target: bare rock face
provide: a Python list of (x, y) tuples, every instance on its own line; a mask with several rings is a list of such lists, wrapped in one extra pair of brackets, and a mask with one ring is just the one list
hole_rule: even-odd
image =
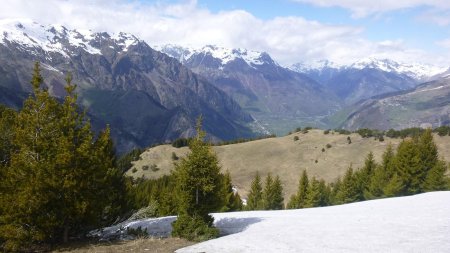
[(65, 75), (70, 72), (76, 84), (80, 103), (87, 111), (95, 128), (100, 129), (109, 123), (120, 153), (135, 147), (144, 147), (154, 143), (172, 140), (179, 137), (192, 135), (197, 117), (202, 115), (204, 119), (204, 127), (212, 139), (223, 140), (254, 136), (248, 125), (253, 122), (252, 117), (243, 111), (239, 105), (228, 95), (191, 71), (176, 60), (151, 48), (145, 43), (132, 35), (121, 33), (112, 35), (105, 33), (96, 33), (89, 31), (70, 30), (62, 26), (44, 26), (31, 21), (0, 21), (0, 93), (0, 102), (13, 107), (18, 108), (31, 90), (29, 83), (31, 79), (32, 66), (35, 61), (41, 62), (45, 84), (53, 96), (64, 97)]

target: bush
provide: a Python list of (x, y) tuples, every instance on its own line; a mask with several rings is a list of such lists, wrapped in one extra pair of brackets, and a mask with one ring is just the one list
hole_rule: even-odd
[(132, 173), (136, 173), (137, 171), (136, 167), (135, 169), (134, 167), (132, 170)]
[(178, 138), (180, 139), (176, 139), (172, 144), (173, 147), (179, 148), (183, 147), (188, 146), (191, 139), (192, 138)]
[(134, 236), (132, 237), (139, 238), (147, 238), (148, 236), (147, 228), (143, 229), (139, 226), (138, 228), (134, 228), (128, 227), (126, 231), (127, 235)]
[(150, 218), (159, 216), (158, 215), (158, 202), (154, 200), (151, 200), (148, 206), (140, 209), (129, 218), (130, 221), (136, 220)]
[(324, 133), (326, 135), (330, 133), (330, 132), (329, 128), (328, 130), (325, 130)]
[(174, 151), (173, 153), (172, 151), (172, 156), (171, 157), (173, 161), (175, 161), (179, 159), (179, 158)]
[(326, 148), (328, 149), (332, 147), (332, 145), (330, 144), (326, 144)]
[(173, 230), (172, 231), (172, 236), (184, 238), (190, 241), (196, 241), (198, 242), (207, 240), (217, 238), (219, 234), (219, 230), (212, 226), (213, 221), (212, 217), (208, 215), (206, 223), (201, 217), (197, 216), (192, 217), (185, 215), (180, 215), (175, 222), (172, 223)]
[(159, 169), (156, 164), (152, 164), (150, 167), (150, 169), (154, 172), (159, 171)]
[(299, 137), (298, 136), (294, 136), (293, 140), (296, 141), (300, 140), (299, 139)]
[(325, 148), (322, 148), (322, 152), (325, 152)]
[(350, 136), (348, 136), (347, 139), (348, 144), (351, 144), (352, 142)]
[(148, 165), (144, 165), (143, 167), (142, 165), (142, 170), (146, 171), (147, 169), (148, 171), (149, 167)]

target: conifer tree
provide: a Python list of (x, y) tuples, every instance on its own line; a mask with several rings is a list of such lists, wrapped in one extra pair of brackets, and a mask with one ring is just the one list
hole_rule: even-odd
[(319, 206), (328, 206), (330, 203), (331, 188), (329, 184), (328, 186), (322, 178), (319, 182), (320, 201)]
[[(119, 185), (110, 186), (114, 180), (121, 182), (122, 175), (114, 168), (114, 157), (112, 143), (109, 137), (109, 131), (95, 141), (89, 124), (85, 119), (84, 114), (80, 113), (76, 104), (75, 86), (71, 84), (71, 77), (67, 78), (66, 96), (63, 104), (59, 104), (42, 86), (43, 81), (38, 63), (36, 62), (32, 79), (33, 95), (26, 100), (23, 109), (18, 113), (14, 129), (13, 143), (15, 150), (11, 156), (11, 162), (7, 169), (6, 175), (8, 179), (5, 187), (9, 189), (4, 196), (4, 200), (11, 203), (4, 211), (1, 218), (4, 222), (0, 227), (0, 236), (5, 239), (5, 248), (12, 250), (17, 250), (29, 243), (67, 241), (70, 235), (77, 235), (102, 224), (115, 218), (117, 214), (112, 202), (121, 197), (119, 192), (114, 193)], [(107, 142), (108, 149), (99, 143)]]
[(249, 210), (259, 210), (263, 209), (262, 196), (262, 190), (261, 179), (257, 170), (255, 177), (252, 182), (250, 191), (248, 197), (246, 209)]
[(396, 157), (395, 162), (396, 170), (404, 188), (401, 193), (408, 195), (413, 194), (420, 193), (422, 184), (426, 176), (426, 171), (423, 171), (421, 161), (419, 150), (414, 140), (405, 140), (400, 143), (398, 148)]
[(322, 195), (320, 187), (320, 182), (314, 177), (313, 177), (309, 184), (305, 203), (305, 207), (316, 207), (320, 206), (322, 198)]
[(307, 193), (309, 185), (308, 175), (307, 174), (306, 170), (303, 170), (302, 174), (299, 181), (299, 184), (297, 192), (290, 200), (288, 206), (292, 209), (304, 208), (305, 206)]
[(340, 185), (339, 190), (336, 195), (336, 201), (338, 204), (351, 203), (359, 200), (359, 194), (357, 180), (353, 172), (353, 169), (351, 165), (347, 170)]
[(176, 180), (176, 189), (178, 197), (178, 218), (173, 224), (172, 235), (182, 237), (191, 240), (202, 240), (218, 236), (218, 230), (213, 227), (213, 217), (208, 213), (219, 210), (223, 202), (223, 198), (221, 190), (221, 178), (220, 169), (217, 157), (209, 145), (204, 142), (205, 133), (201, 128), (201, 116), (197, 121), (197, 136), (190, 141), (189, 146), (191, 152), (185, 158), (181, 158), (181, 161), (175, 165), (174, 175)]
[(437, 166), (443, 168), (445, 166), (438, 165), (439, 161), (438, 156), (438, 150), (436, 145), (433, 140), (432, 129), (426, 129), (419, 138), (417, 143), (419, 151), (421, 163), (421, 170), (420, 179), (422, 183), (420, 186), (422, 192), (426, 188), (430, 189), (430, 185), (425, 186), (426, 179), (430, 173), (434, 168), (433, 174), (443, 169), (435, 168)]
[(426, 191), (436, 191), (447, 190), (448, 188), (447, 182), (448, 178), (446, 176), (446, 172), (448, 168), (445, 162), (443, 161), (438, 161), (434, 166), (428, 173), (423, 185), (423, 190)]
[(266, 178), (266, 180), (265, 185), (263, 193), (263, 201), (264, 209), (267, 210), (279, 210), (283, 209), (283, 200), (284, 202), (283, 194), (283, 190), (281, 182), (279, 178), (279, 176), (276, 176), (274, 180), (269, 172), (269, 174)]
[(401, 195), (404, 188), (403, 182), (396, 172), (383, 189), (384, 196), (388, 197), (392, 197), (399, 196)]
[(369, 199), (371, 194), (369, 189), (371, 180), (376, 169), (377, 165), (374, 159), (373, 153), (371, 152), (370, 151), (365, 160), (365, 162), (364, 167), (359, 171), (358, 172), (359, 195), (358, 199), (361, 200)]
[(231, 177), (229, 171), (226, 171), (225, 176), (224, 174), (222, 185), (223, 205), (220, 211), (222, 212), (237, 211), (242, 209), (242, 203), (239, 195), (233, 191), (231, 180)]

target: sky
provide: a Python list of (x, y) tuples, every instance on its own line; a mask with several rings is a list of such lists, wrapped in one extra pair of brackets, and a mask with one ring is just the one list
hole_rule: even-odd
[(311, 63), (321, 60), (327, 60), (341, 64), (348, 64), (361, 59), (371, 57), (382, 59), (386, 58), (407, 63), (423, 63), (441, 66), (450, 66), (450, 0), (246, 0), (110, 0), (42, 0), (38, 1), (22, 0), (0, 0), (0, 19), (30, 19), (43, 24), (61, 24), (70, 29), (88, 29), (113, 33), (122, 32), (132, 33), (150, 45), (173, 44), (197, 47), (212, 45), (268, 52), (279, 63), (287, 66), (298, 62)]

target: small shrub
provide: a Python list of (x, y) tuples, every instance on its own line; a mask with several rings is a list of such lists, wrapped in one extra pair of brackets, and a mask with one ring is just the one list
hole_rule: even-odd
[(322, 148), (322, 152), (325, 152), (325, 148)]
[(324, 133), (326, 135), (330, 133), (330, 132), (329, 128), (328, 130), (325, 130)]
[(293, 140), (296, 141), (300, 140), (299, 139), (299, 137), (298, 136), (294, 136)]
[(384, 136), (382, 135), (380, 136), (379, 136), (378, 140), (381, 142), (385, 141), (384, 140)]
[(318, 163), (318, 160), (315, 160), (315, 163)]
[(203, 241), (215, 238), (217, 238), (219, 234), (219, 230), (212, 226), (213, 222), (213, 219), (210, 215), (205, 222), (201, 217), (197, 216), (191, 217), (187, 215), (179, 215), (176, 221), (172, 223), (173, 230), (172, 231), (172, 236), (184, 238), (190, 241)]
[(157, 167), (157, 165), (156, 164), (152, 164), (150, 167), (150, 169), (154, 172), (161, 170)]
[(147, 169), (148, 171), (149, 167), (148, 165), (144, 165), (143, 167), (142, 165), (142, 170), (146, 171)]
[(132, 170), (132, 173), (136, 173), (137, 171), (136, 167), (135, 169), (134, 167)]
[(129, 235), (132, 236), (136, 238), (147, 238), (148, 236), (147, 228), (143, 229), (139, 226), (138, 228), (134, 228), (128, 227), (126, 232), (128, 236)]
[(173, 161), (175, 161), (179, 159), (179, 158), (174, 151), (173, 153), (172, 151), (172, 156), (171, 157)]
[(158, 208), (159, 206), (157, 201), (155, 200), (150, 200), (150, 202), (148, 206), (140, 209), (135, 213), (127, 220), (131, 221), (136, 220), (150, 218), (159, 216), (158, 215)]
[(347, 139), (348, 144), (351, 144), (352, 142), (350, 136), (348, 136)]
[(330, 144), (326, 144), (326, 148), (328, 149), (332, 147), (332, 145)]

